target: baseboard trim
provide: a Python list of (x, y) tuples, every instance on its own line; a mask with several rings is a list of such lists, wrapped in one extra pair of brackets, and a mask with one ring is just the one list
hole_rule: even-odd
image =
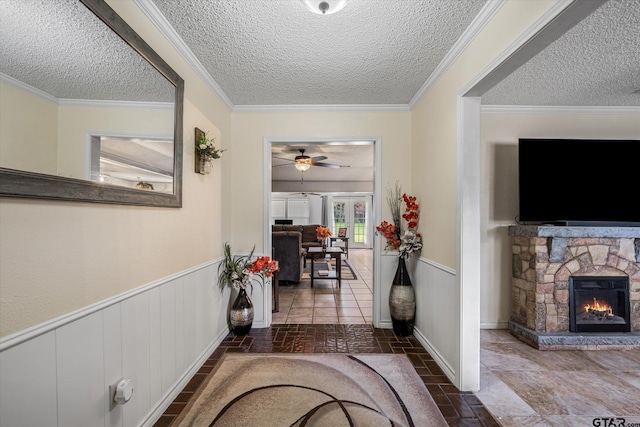
[(379, 322), (379, 325), (374, 327), (384, 329), (392, 329), (393, 327), (392, 323), (389, 319), (388, 321), (383, 321)]
[(456, 375), (454, 370), (447, 362), (437, 350), (431, 344), (424, 334), (422, 334), (420, 330), (414, 328), (413, 333), (415, 337), (424, 347), (430, 354), (434, 359), (438, 365), (453, 384), (457, 384), (457, 380)]
[(480, 329), (492, 330), (495, 329), (508, 329), (508, 321), (503, 321), (505, 322), (481, 322), (480, 325)]

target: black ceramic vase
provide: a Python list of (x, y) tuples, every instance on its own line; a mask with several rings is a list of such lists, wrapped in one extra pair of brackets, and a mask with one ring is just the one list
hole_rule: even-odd
[(404, 258), (399, 257), (398, 265), (395, 276), (393, 280), (389, 296), (389, 304), (394, 333), (399, 336), (407, 336), (412, 335), (415, 317), (416, 303), (415, 293), (406, 266)]
[(230, 320), (232, 328), (232, 332), (238, 335), (245, 335), (249, 333), (251, 329), (254, 316), (254, 308), (252, 302), (247, 294), (245, 289), (240, 289), (240, 290), (230, 310)]

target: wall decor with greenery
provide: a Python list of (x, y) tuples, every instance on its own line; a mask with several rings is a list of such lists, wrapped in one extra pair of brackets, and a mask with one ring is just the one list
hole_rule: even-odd
[(221, 149), (217, 149), (214, 144), (216, 138), (208, 138), (205, 132), (195, 127), (195, 159), (194, 172), (201, 174), (209, 174), (212, 160), (221, 158), (220, 154), (227, 150)]

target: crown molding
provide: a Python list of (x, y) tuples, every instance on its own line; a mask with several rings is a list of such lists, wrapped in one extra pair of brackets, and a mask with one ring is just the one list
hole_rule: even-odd
[(229, 110), (233, 110), (234, 106), (232, 102), (221, 88), (208, 72), (196, 56), (186, 44), (167, 20), (162, 13), (151, 0), (134, 0), (134, 2), (142, 11), (147, 17), (166, 38), (210, 89), (225, 105)]
[(413, 110), (429, 91), (437, 82), (457, 59), (467, 47), (501, 8), (506, 4), (506, 0), (488, 0), (479, 13), (461, 36), (452, 47), (427, 80), (414, 96), (408, 105), (410, 110)]
[(24, 91), (32, 95), (53, 103), (57, 105), (59, 100), (58, 98), (43, 91), (14, 78), (10, 76), (0, 72), (0, 81)]
[(135, 101), (105, 100), (95, 100), (73, 99), (59, 99), (59, 105), (64, 106), (89, 107), (100, 108), (127, 108), (140, 109), (163, 110), (173, 110), (175, 104), (171, 102), (157, 102)]
[(263, 113), (286, 112), (410, 112), (410, 107), (406, 104), (316, 104), (301, 104), (297, 105), (238, 105), (233, 107), (232, 113)]
[(481, 113), (512, 114), (580, 114), (603, 115), (627, 115), (625, 114), (635, 115), (640, 114), (640, 106), (541, 106), (531, 105), (527, 106), (513, 105), (481, 105)]
[(174, 109), (174, 104), (170, 102), (156, 102), (134, 101), (108, 100), (72, 99), (58, 98), (32, 86), (18, 80), (3, 73), (0, 73), (0, 81), (17, 88), (32, 95), (60, 106), (94, 107), (95, 108), (125, 108), (144, 109), (165, 110)]

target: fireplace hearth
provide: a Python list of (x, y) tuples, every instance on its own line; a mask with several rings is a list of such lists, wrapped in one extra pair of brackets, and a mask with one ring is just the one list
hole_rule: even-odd
[(588, 276), (572, 276), (569, 281), (570, 287), (570, 332), (630, 332), (629, 309), (628, 278), (624, 277)]
[(640, 349), (640, 227), (518, 226), (509, 226), (509, 234), (512, 239), (512, 311), (509, 328), (514, 336), (541, 350), (590, 349)]

